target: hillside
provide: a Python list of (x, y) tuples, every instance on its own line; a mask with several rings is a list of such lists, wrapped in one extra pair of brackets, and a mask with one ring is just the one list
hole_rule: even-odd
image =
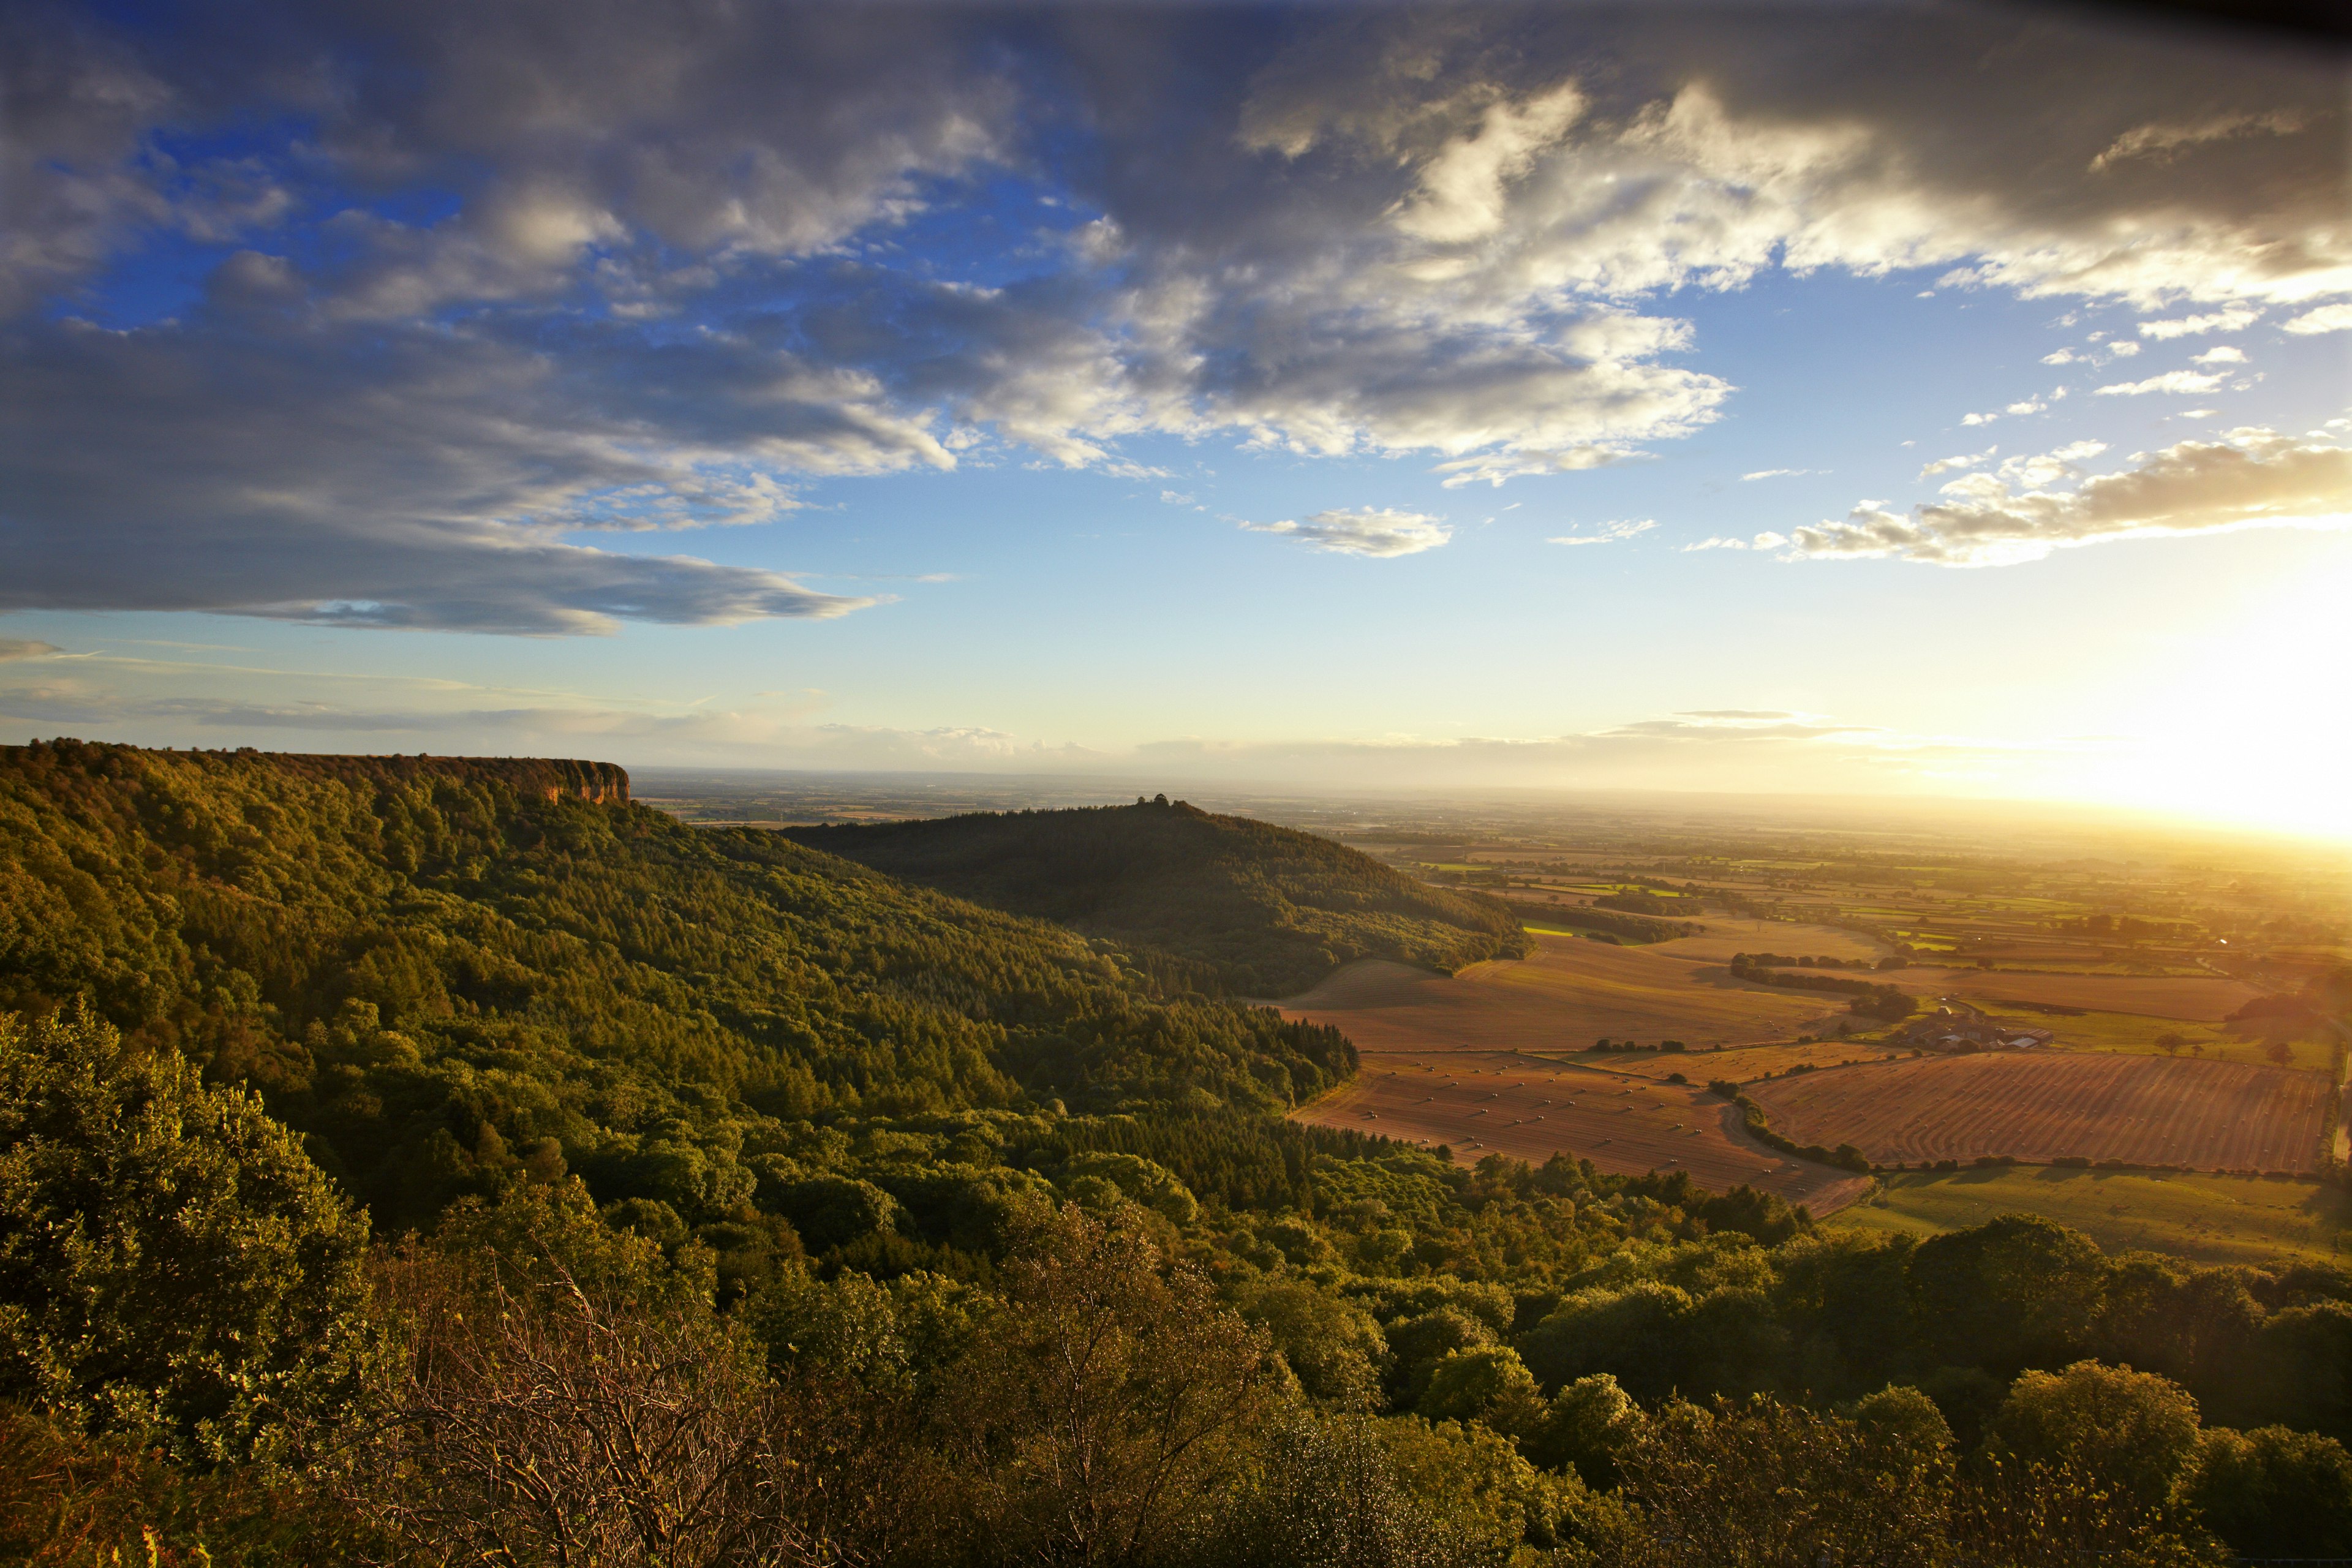
[(584, 1173), (600, 1199), (667, 1202), (690, 1224), (715, 1222), (751, 1188), (763, 1125), (803, 1119), (1066, 1103), (1075, 1110), (1156, 1104), (1283, 1110), (1352, 1071), (1352, 1053), (1339, 1034), (1163, 988), (1071, 932), (909, 887), (765, 832), (696, 830), (627, 800), (625, 774), (607, 764), (162, 752), (62, 741), (0, 751), (0, 1008), (41, 1016), (80, 995), (136, 1044), (179, 1049), (217, 1080), (248, 1082), (384, 1224), (418, 1223), (462, 1193), (495, 1191), (516, 1170)]
[(1303, 992), (1350, 960), (1381, 958), (1450, 973), (1469, 963), (1528, 951), (1517, 919), (1498, 900), (1423, 885), (1350, 848), (1306, 833), (1163, 801), (1116, 807), (963, 815), (937, 820), (786, 829), (802, 844), (978, 903), (1054, 921), (1117, 942), (1150, 947), (1212, 968), (1223, 987), (1243, 994), (1275, 996)]

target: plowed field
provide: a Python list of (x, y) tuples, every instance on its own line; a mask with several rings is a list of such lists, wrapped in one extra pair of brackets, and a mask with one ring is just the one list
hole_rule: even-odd
[(1842, 1068), (1753, 1085), (1748, 1094), (1766, 1109), (1775, 1131), (1800, 1142), (1853, 1143), (1880, 1164), (2004, 1154), (2032, 1163), (2069, 1156), (2212, 1169), (2309, 1172), (2315, 1167), (2319, 1138), (2336, 1098), (2324, 1075), (2244, 1064), (2104, 1055), (1981, 1054)]
[(1720, 1191), (1746, 1183), (1824, 1215), (1854, 1201), (1869, 1189), (1868, 1179), (1778, 1155), (1740, 1132), (1733, 1107), (1702, 1090), (1496, 1052), (1366, 1054), (1360, 1076), (1334, 1094), (1296, 1113), (1298, 1120), (1449, 1147), (1465, 1164), (1495, 1152), (1538, 1164), (1557, 1152), (1591, 1160), (1601, 1170), (1625, 1174), (1682, 1168), (1702, 1185)]

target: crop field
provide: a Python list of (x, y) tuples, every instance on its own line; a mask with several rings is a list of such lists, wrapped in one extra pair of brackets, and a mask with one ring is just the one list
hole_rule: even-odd
[(1930, 997), (1948, 994), (1983, 1003), (2011, 1000), (2197, 1022), (2216, 1022), (2263, 993), (2241, 982), (2217, 975), (2171, 976), (2037, 973), (1966, 969), (1913, 969), (1883, 975), (1914, 994)]
[(1880, 1194), (1840, 1211), (1835, 1223), (1843, 1227), (1924, 1236), (1973, 1226), (2011, 1211), (2039, 1214), (2087, 1234), (2110, 1254), (2143, 1247), (2210, 1264), (2273, 1264), (2304, 1258), (2341, 1260), (2352, 1197), (2317, 1183), (2194, 1173), (2105, 1172), (2033, 1167), (1942, 1173), (1909, 1173), (1888, 1175)]
[(1843, 1016), (1843, 998), (1772, 990), (1732, 980), (1723, 965), (1635, 948), (1538, 933), (1535, 956), (1474, 965), (1451, 978), (1385, 961), (1360, 961), (1282, 1005), (1284, 1016), (1337, 1026), (1365, 1051), (1530, 1050), (1562, 1052), (1585, 1049), (1601, 1037), (1654, 1044), (1670, 1037), (1696, 1047), (1790, 1038), (1800, 1033), (1825, 1032)]
[(1780, 1133), (1801, 1142), (1853, 1143), (1878, 1164), (2005, 1155), (2036, 1163), (2068, 1157), (2239, 1170), (2308, 1172), (2315, 1167), (2321, 1132), (2328, 1124), (2336, 1096), (2324, 1075), (2252, 1065), (2126, 1056), (2032, 1053), (1913, 1058), (1779, 1079), (1748, 1089)]
[(1496, 1152), (1538, 1164), (1556, 1152), (1589, 1159), (1601, 1170), (1621, 1174), (1682, 1168), (1703, 1185), (1718, 1190), (1748, 1184), (1823, 1214), (1855, 1201), (1869, 1190), (1869, 1179), (1778, 1155), (1740, 1132), (1734, 1107), (1698, 1089), (1497, 1052), (1369, 1053), (1356, 1079), (1295, 1115), (1302, 1121), (1449, 1148), (1465, 1164)]

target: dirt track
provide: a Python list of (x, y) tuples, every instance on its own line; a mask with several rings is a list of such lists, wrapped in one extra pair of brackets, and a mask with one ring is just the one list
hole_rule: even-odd
[(2004, 1155), (2036, 1162), (2068, 1156), (2213, 1169), (2310, 1172), (2315, 1168), (2319, 1136), (2333, 1106), (2334, 1093), (2321, 1075), (2260, 1066), (2127, 1056), (2022, 1053), (1918, 1058), (1828, 1069), (1748, 1086), (1748, 1093), (1766, 1109), (1775, 1131), (1800, 1142), (1853, 1143), (1879, 1163)]
[(1623, 1174), (1682, 1168), (1703, 1185), (1719, 1191), (1745, 1183), (1824, 1215), (1859, 1199), (1870, 1187), (1867, 1179), (1780, 1156), (1738, 1131), (1736, 1110), (1703, 1090), (1499, 1052), (1365, 1053), (1360, 1076), (1341, 1090), (1295, 1114), (1302, 1121), (1451, 1147), (1456, 1160), (1470, 1163), (1494, 1152), (1538, 1164), (1556, 1152), (1591, 1160), (1601, 1170)]

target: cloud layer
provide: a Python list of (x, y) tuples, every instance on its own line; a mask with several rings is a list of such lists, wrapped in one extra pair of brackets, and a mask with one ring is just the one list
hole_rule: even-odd
[[(1756, 12), (1593, 8), (771, 6), (677, 10), (586, 0), (504, 5), (270, 0), (121, 26), (82, 7), (14, 6), (0, 20), (11, 222), (0, 243), (0, 537), (5, 608), (191, 608), (379, 625), (545, 633), (854, 610), (772, 571), (583, 546), (583, 531), (667, 529), (782, 518), (823, 479), (1012, 458), (1140, 475), (1136, 437), (1213, 436), (1309, 457), (1402, 456), (1461, 486), (1601, 467), (1703, 428), (1735, 395), (1666, 296), (1738, 286), (1769, 270), (1935, 268), (1943, 285), (2132, 302), (2151, 342), (2238, 328), (2277, 308), (2289, 331), (2335, 331), (2352, 283), (2342, 84), (2330, 66), (2215, 49), (2209, 40), (1951, 6)], [(1400, 530), (1341, 512), (1272, 527), (1328, 550), (1391, 556), (1444, 542), (1436, 523)], [(2105, 390), (2195, 391), (2196, 372)]]

